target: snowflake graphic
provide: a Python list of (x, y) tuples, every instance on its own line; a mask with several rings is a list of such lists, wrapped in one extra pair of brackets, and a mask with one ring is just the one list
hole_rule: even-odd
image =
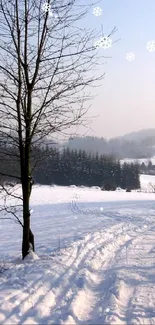
[(48, 12), (49, 11), (50, 13), (51, 9), (51, 5), (46, 2), (42, 5), (42, 9), (44, 12)]
[(105, 36), (101, 38), (100, 41), (102, 44), (102, 46), (104, 49), (112, 47), (112, 39), (111, 39), (107, 36)]
[(111, 39), (107, 36), (103, 36), (105, 37), (101, 37), (98, 41), (95, 42), (94, 46), (97, 48), (102, 48), (106, 49), (112, 47), (112, 39)]
[(126, 59), (129, 61), (133, 61), (135, 58), (135, 54), (130, 52), (131, 53), (127, 53), (126, 55)]
[(20, 305), (20, 302), (19, 301), (15, 301), (16, 306), (17, 305)]
[(96, 42), (95, 40), (94, 46), (97, 48), (101, 48), (102, 46), (101, 42), (99, 41), (101, 40), (97, 40)]
[(49, 16), (53, 18), (53, 19), (57, 19), (58, 17), (51, 9), (51, 5), (46, 2), (42, 5), (42, 9), (45, 13), (49, 12)]
[(155, 41), (153, 40), (151, 41), (149, 41), (146, 46), (147, 49), (151, 52), (155, 51)]
[(102, 14), (102, 9), (99, 7), (95, 7), (93, 10), (93, 14), (96, 16), (101, 16)]

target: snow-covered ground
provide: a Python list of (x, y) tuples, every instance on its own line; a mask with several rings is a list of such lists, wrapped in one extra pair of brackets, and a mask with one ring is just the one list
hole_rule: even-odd
[[(105, 192), (95, 188), (57, 187), (36, 186), (32, 192), (31, 207), (33, 211), (32, 216), (32, 229), (35, 235), (36, 245), (36, 253), (22, 261), (20, 252), (21, 248), (21, 229), (19, 225), (9, 220), (0, 220), (0, 263), (1, 267), (0, 280), (0, 324), (62, 324), (66, 325), (125, 324), (155, 324), (155, 193), (147, 193)], [(141, 183), (144, 188), (149, 183), (155, 180), (150, 175), (147, 180), (145, 175), (141, 175)]]
[(122, 164), (123, 163), (125, 162), (128, 163), (137, 162), (141, 164), (144, 162), (147, 166), (150, 160), (154, 166), (155, 164), (155, 156), (154, 156), (150, 158), (135, 159), (129, 158), (127, 158), (120, 160)]
[(150, 191), (154, 188), (155, 188), (155, 175), (141, 175), (140, 178), (141, 185), (141, 189), (145, 191), (145, 190)]

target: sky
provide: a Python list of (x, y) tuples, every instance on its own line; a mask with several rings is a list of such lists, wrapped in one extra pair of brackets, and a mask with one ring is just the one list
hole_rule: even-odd
[[(154, 40), (155, 42), (155, 0), (102, 0), (94, 7), (100, 7), (103, 15), (95, 16), (92, 10), (86, 18), (87, 25), (100, 32), (102, 24), (104, 35), (108, 35), (116, 25), (118, 31), (111, 37), (113, 42), (120, 39), (117, 43), (112, 43), (112, 47), (107, 49), (99, 48), (101, 55), (110, 56), (111, 58), (105, 60), (106, 64), (101, 67), (101, 72), (105, 72), (105, 77), (100, 88), (97, 89), (97, 95), (92, 102), (92, 105), (89, 111), (89, 116), (96, 116), (89, 125), (89, 129), (81, 128), (79, 132), (87, 132), (88, 135), (110, 138), (143, 129), (151, 128), (155, 128), (155, 51), (152, 52), (147, 49), (147, 43)], [(134, 61), (127, 61), (126, 54), (132, 52), (135, 56)]]

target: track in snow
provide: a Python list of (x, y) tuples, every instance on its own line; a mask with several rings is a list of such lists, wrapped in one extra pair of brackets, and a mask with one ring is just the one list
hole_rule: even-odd
[[(146, 229), (144, 228), (144, 234), (138, 235), (138, 239), (134, 236), (125, 233), (132, 233), (131, 226), (126, 227), (122, 225), (113, 227), (105, 233), (98, 233), (87, 237), (79, 248), (74, 262), (67, 275), (62, 280), (61, 290), (63, 288), (57, 302), (57, 306), (52, 312), (53, 318), (57, 324), (62, 317), (62, 324), (127, 324), (136, 322), (137, 316), (134, 307), (134, 301), (138, 301), (136, 296), (138, 291), (143, 289), (143, 278), (141, 274), (139, 251), (139, 247), (146, 237)], [(144, 316), (146, 323), (153, 324), (155, 321), (154, 315), (147, 312)], [(132, 258), (136, 249), (139, 255), (134, 257), (134, 262)], [(65, 283), (70, 283), (72, 288), (68, 289)], [(132, 269), (134, 278), (129, 277)], [(150, 237), (150, 243), (153, 243), (153, 237)], [(150, 300), (155, 298), (155, 294)], [(147, 236), (147, 240), (151, 235)]]
[[(126, 202), (122, 209), (115, 206), (106, 209), (96, 217), (103, 219), (103, 225), (106, 224), (100, 231), (91, 232), (82, 239), (73, 243), (68, 247), (54, 252), (47, 255), (40, 255), (40, 259), (24, 262), (19, 261), (13, 264), (10, 263), (10, 269), (4, 273), (3, 281), (0, 286), (0, 291), (6, 290), (6, 299), (1, 293), (0, 298), (0, 323), (5, 324), (38, 324), (42, 323), (51, 324), (60, 324), (71, 325), (69, 324), (86, 325), (102, 324), (118, 325), (155, 324), (155, 278), (154, 274), (155, 264), (155, 228), (153, 220), (153, 203), (147, 216), (143, 215), (137, 210), (133, 214), (133, 203)], [(85, 213), (75, 203), (74, 208), (74, 214), (86, 215), (86, 219), (100, 209), (95, 210), (90, 207)], [(109, 222), (109, 227), (107, 227), (107, 222)], [(146, 203), (146, 211), (148, 207)]]

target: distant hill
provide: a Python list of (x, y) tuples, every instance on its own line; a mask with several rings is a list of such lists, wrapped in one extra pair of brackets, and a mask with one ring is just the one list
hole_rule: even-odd
[(93, 137), (91, 136), (70, 138), (65, 144), (65, 146), (71, 149), (84, 150), (93, 154), (105, 154), (112, 155), (119, 159), (128, 158), (138, 159), (145, 158), (152, 158), (155, 154), (155, 129), (145, 129), (147, 130), (142, 130), (134, 132), (108, 140), (104, 138)]
[(129, 141), (137, 141), (135, 142), (140, 141), (148, 139), (146, 138), (151, 139), (152, 137), (152, 141), (154, 142), (155, 145), (155, 129), (151, 128), (149, 129), (144, 129), (134, 132), (129, 133), (124, 135), (125, 136), (117, 137), (117, 139), (123, 139)]

